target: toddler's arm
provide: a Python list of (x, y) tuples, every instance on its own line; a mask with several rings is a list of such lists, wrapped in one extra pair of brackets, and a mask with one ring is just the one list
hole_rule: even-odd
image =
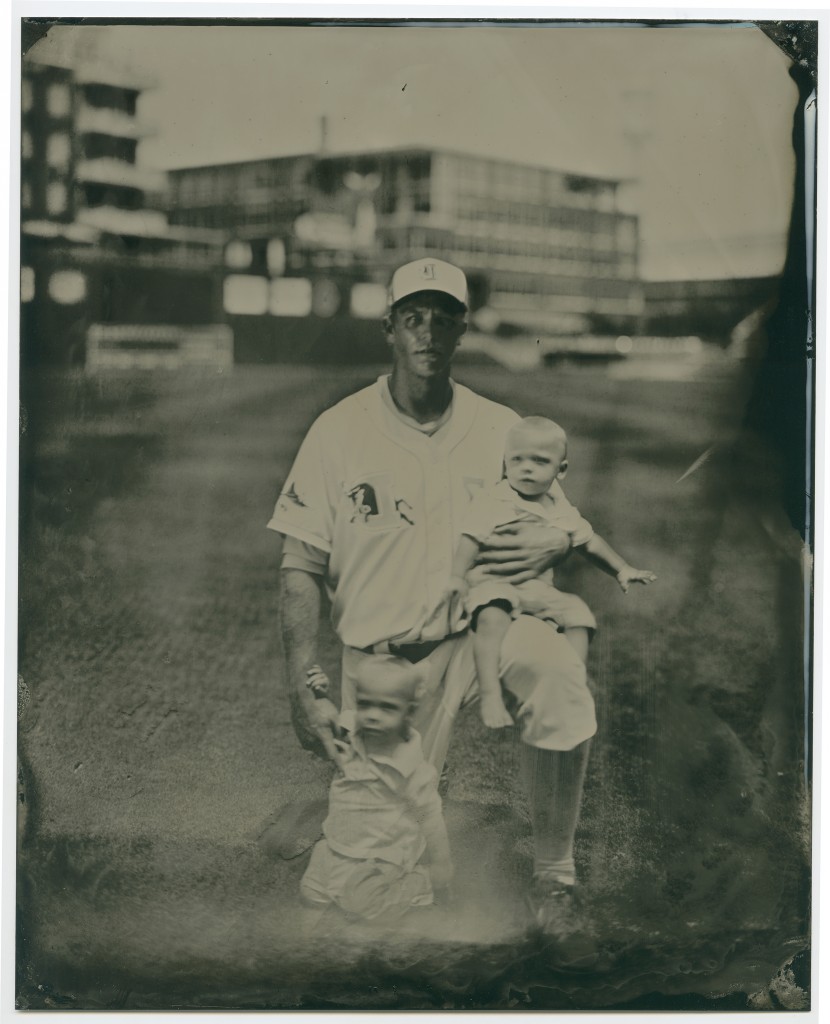
[(443, 816), (441, 799), (437, 791), (437, 775), (435, 769), (423, 762), (415, 772), (410, 783), (410, 797), (415, 815), (423, 832), (429, 857), (429, 870), (433, 887), (437, 889), (445, 889), (449, 886), (454, 872), (445, 822)]
[(596, 533), (583, 545), (579, 545), (577, 549), (592, 563), (610, 575), (614, 575), (622, 591), (626, 594), (631, 582), (638, 582), (646, 585), (657, 580), (656, 574), (648, 570), (637, 569), (631, 566), (601, 537)]

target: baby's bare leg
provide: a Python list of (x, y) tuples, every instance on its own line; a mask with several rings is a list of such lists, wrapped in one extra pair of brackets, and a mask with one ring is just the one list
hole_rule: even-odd
[(585, 627), (567, 627), (563, 629), (565, 637), (576, 651), (583, 663), (587, 663), (588, 650), (590, 639), (590, 631)]
[(513, 721), (503, 702), (499, 672), (499, 661), (501, 645), (512, 620), (509, 610), (504, 605), (492, 604), (484, 607), (477, 612), (474, 623), (473, 648), (480, 693), (481, 716), (484, 724), (491, 728), (499, 728), (512, 725)]

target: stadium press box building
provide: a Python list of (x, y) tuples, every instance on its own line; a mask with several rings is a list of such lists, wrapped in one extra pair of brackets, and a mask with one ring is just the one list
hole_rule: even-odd
[(232, 337), (221, 306), (222, 233), (171, 227), (165, 214), (166, 174), (140, 165), (136, 158), (138, 143), (147, 128), (137, 117), (138, 97), (150, 83), (125, 68), (70, 57), (61, 65), (26, 55), (21, 66), (21, 359), (25, 363), (148, 366), (185, 363), (231, 364)]
[(643, 311), (643, 291), (638, 276), (638, 221), (620, 208), (620, 182), (439, 149), (409, 148), (340, 155), (308, 154), (177, 169), (170, 172), (170, 222), (193, 228), (223, 229), (235, 235), (227, 256), (233, 279), (227, 286), (225, 304), (231, 316), (249, 315), (266, 306), (272, 315), (336, 315), (347, 309), (355, 317), (377, 316), (383, 309), (383, 292), (355, 286), (384, 285), (394, 265), (425, 255), (436, 255), (458, 264), (469, 273), (472, 305), (484, 329), (534, 331), (558, 334), (629, 332), (635, 330)]

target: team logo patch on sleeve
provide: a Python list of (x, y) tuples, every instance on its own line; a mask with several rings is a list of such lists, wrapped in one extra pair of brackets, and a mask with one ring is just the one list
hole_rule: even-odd
[(308, 506), (302, 499), (296, 490), (295, 483), (291, 481), (288, 488), (281, 493), (278, 506), (283, 511), (287, 510), (290, 504), (300, 508), (308, 508)]

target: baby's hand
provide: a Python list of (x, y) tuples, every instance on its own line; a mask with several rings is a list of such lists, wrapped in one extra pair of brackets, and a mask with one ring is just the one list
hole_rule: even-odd
[(480, 713), (482, 721), (488, 728), (495, 729), (513, 726), (514, 722), (506, 708), (500, 694), (481, 696), (480, 703)]
[(315, 698), (320, 698), (328, 696), (330, 681), (319, 665), (314, 664), (306, 672), (306, 685), (311, 691)]
[(617, 582), (624, 593), (627, 593), (630, 585), (633, 582), (641, 583), (646, 585), (657, 580), (657, 576), (652, 571), (638, 569), (627, 565), (616, 575)]

